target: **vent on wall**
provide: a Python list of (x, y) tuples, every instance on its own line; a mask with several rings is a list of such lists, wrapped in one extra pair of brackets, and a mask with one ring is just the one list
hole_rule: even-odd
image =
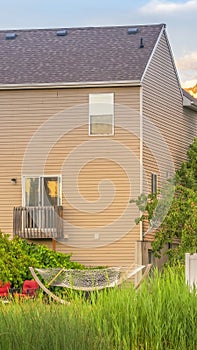
[(67, 30), (58, 30), (56, 33), (57, 36), (66, 36), (67, 34)]
[(137, 34), (139, 30), (138, 28), (128, 28), (127, 32), (129, 35), (133, 34)]
[(17, 34), (15, 33), (7, 33), (5, 36), (6, 40), (12, 40), (16, 38), (17, 36)]

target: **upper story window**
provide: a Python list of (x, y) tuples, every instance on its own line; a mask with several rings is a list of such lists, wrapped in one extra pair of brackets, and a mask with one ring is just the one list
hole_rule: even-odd
[(90, 94), (89, 97), (89, 134), (92, 135), (113, 135), (114, 133), (114, 94), (112, 93), (100, 93), (98, 94)]

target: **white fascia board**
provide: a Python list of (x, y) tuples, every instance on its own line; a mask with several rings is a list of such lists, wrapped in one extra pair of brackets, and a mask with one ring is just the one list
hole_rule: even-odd
[(61, 83), (48, 83), (28, 84), (0, 84), (0, 90), (20, 90), (25, 89), (23, 90), (30, 89), (50, 89), (71, 88), (79, 88), (100, 87), (107, 87), (132, 86), (140, 86), (141, 84), (140, 80), (130, 80), (126, 81), (111, 81), (91, 82), (81, 82)]
[(156, 43), (150, 56), (144, 71), (142, 77), (141, 76), (141, 81), (142, 83), (144, 79), (147, 71), (154, 55), (160, 41), (161, 37), (162, 36), (165, 29), (165, 26), (163, 26), (159, 35)]
[(179, 77), (177, 69), (175, 63), (174, 57), (170, 43), (168, 37), (166, 30), (166, 26), (164, 24), (159, 35), (157, 41), (153, 50), (151, 54), (145, 69), (141, 79), (141, 82), (143, 82), (145, 76), (150, 64), (153, 57), (161, 39), (162, 36), (165, 32), (165, 35), (170, 54), (172, 59), (172, 63), (174, 68), (175, 74), (178, 82), (181, 95), (183, 98), (183, 94)]
[(170, 53), (172, 60), (173, 65), (175, 72), (176, 76), (179, 86), (180, 92), (183, 99), (183, 93), (180, 80), (177, 68), (176, 67), (174, 56), (171, 46), (171, 44), (170, 44), (166, 30), (165, 31), (166, 39), (167, 43)]

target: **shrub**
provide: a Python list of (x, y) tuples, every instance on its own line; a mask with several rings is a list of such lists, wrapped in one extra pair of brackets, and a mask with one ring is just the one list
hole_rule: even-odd
[(15, 236), (11, 241), (8, 234), (3, 234), (0, 230), (0, 280), (5, 281), (10, 281), (13, 287), (17, 287), (22, 285), (25, 279), (33, 279), (29, 270), (29, 266), (37, 267), (41, 268), (46, 267), (55, 267), (76, 268), (80, 269), (84, 266), (76, 262), (73, 262), (69, 259), (71, 258), (71, 254), (60, 253), (53, 251), (46, 246), (32, 243), (30, 245), (27, 241)]

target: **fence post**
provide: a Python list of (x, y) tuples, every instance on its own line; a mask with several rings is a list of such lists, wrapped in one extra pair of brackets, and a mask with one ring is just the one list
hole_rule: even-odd
[(185, 275), (186, 283), (190, 286), (191, 290), (194, 288), (194, 285), (197, 289), (197, 254), (193, 254), (187, 253), (185, 255)]

